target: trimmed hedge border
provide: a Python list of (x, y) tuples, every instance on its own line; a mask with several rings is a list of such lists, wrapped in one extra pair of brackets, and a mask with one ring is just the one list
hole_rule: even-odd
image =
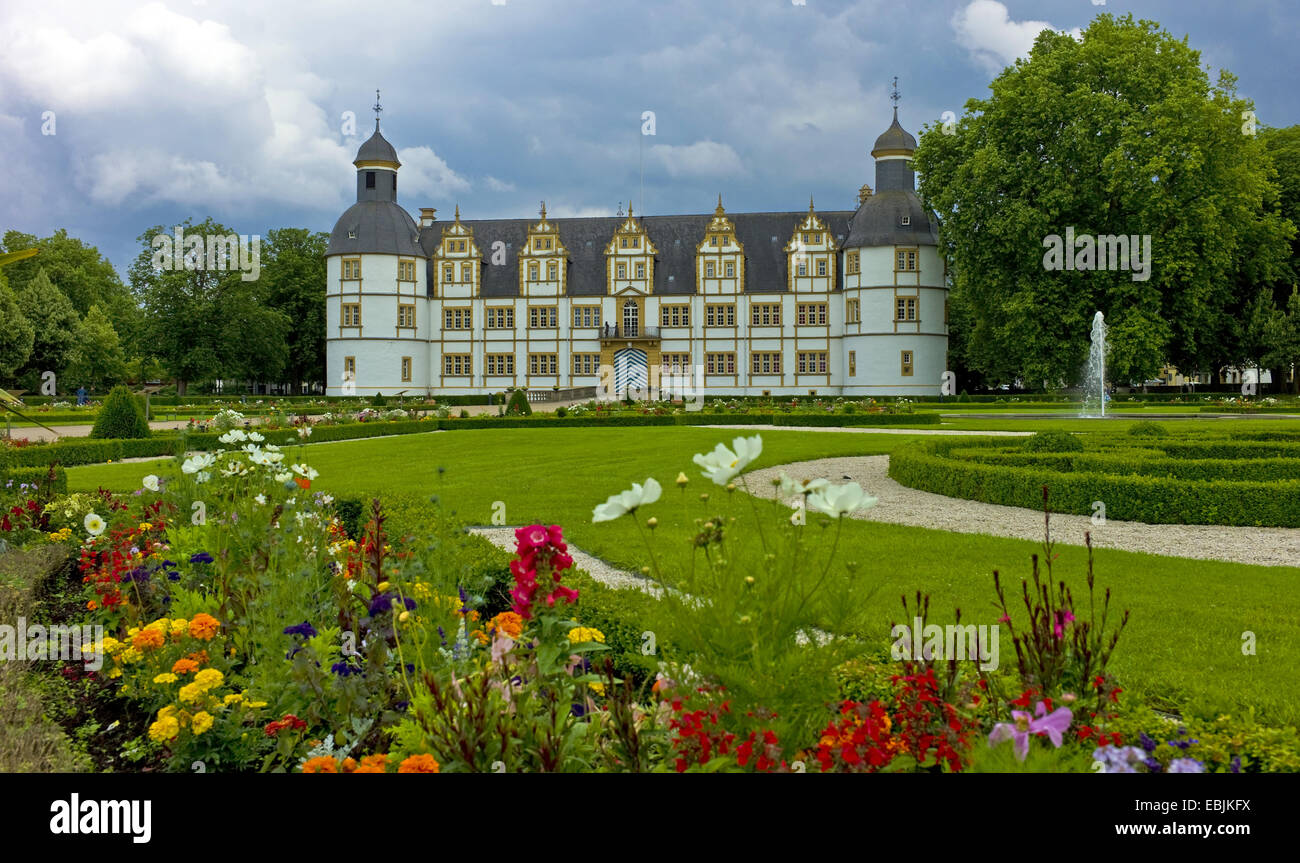
[(926, 441), (898, 448), (890, 457), (888, 475), (902, 485), (951, 497), (1035, 509), (1042, 508), (1042, 486), (1048, 486), (1052, 511), (1090, 516), (1094, 501), (1104, 501), (1108, 517), (1154, 524), (1206, 524), (1252, 526), (1300, 527), (1300, 479), (1285, 479), (1272, 482), (1221, 480), (1189, 480), (1131, 474), (1115, 475), (1095, 472), (1063, 473), (1041, 466), (1006, 466), (964, 461), (949, 457), (953, 449), (1005, 446), (1005, 440), (970, 438), (959, 441)]
[(982, 452), (978, 447), (966, 450), (952, 449), (949, 456), (996, 466), (1035, 467), (1064, 472), (1154, 476), (1175, 479), (1211, 481), (1220, 479), (1238, 481), (1258, 481), (1262, 478), (1275, 479), (1300, 479), (1300, 458), (1218, 459), (1190, 459), (1168, 458), (1157, 450), (1123, 450), (1064, 453), (1033, 453), (1012, 451)]

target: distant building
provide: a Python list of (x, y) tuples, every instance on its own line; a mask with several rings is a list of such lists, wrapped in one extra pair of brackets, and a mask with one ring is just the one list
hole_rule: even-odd
[(779, 212), (728, 214), (720, 197), (712, 215), (633, 215), (592, 218), (550, 218), (543, 203), (537, 219), (467, 220), (456, 210), (452, 221), (438, 221), (432, 208), (422, 209), (418, 225), (397, 202), (398, 155), (377, 129), (356, 153), (357, 199), (332, 229), (327, 255), (327, 393), (484, 394), (516, 387), (537, 389), (602, 387), (619, 395), (687, 377), (693, 390), (708, 395), (939, 395), (947, 348), (947, 278), (938, 247), (937, 222), (916, 197), (911, 160), (917, 141), (899, 125), (895, 107), (893, 123), (874, 143), (877, 190), (862, 186), (856, 210)]

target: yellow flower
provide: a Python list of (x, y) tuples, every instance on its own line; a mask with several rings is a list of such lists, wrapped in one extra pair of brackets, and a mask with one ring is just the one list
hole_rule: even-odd
[(139, 531), (148, 531), (152, 529), (153, 525), (147, 522), (143, 522), (139, 524)]
[(158, 710), (158, 719), (165, 719), (177, 715), (177, 707), (174, 705), (168, 705)]
[(160, 719), (152, 724), (148, 730), (148, 734), (151, 740), (161, 743), (169, 741), (175, 738), (179, 732), (179, 724), (176, 718), (170, 716), (165, 718)]
[(595, 691), (597, 695), (604, 696), (605, 694), (605, 687), (603, 683), (589, 683), (588, 685), (591, 690)]
[(194, 685), (200, 687), (201, 691), (206, 691), (220, 685), (224, 679), (222, 673), (215, 669), (209, 668), (201, 670), (197, 673), (194, 679)]
[(153, 682), (157, 684), (168, 684), (173, 683), (178, 679), (176, 675), (171, 673), (162, 673), (153, 678)]
[(102, 650), (109, 655), (114, 655), (122, 649), (123, 643), (112, 637), (105, 637), (101, 643)]
[(191, 729), (195, 735), (199, 735), (205, 732), (211, 728), (213, 724), (213, 717), (205, 711), (201, 711), (194, 714), (192, 718)]
[(263, 701), (251, 701), (249, 702), (245, 702), (246, 706), (251, 709), (258, 709), (263, 708), (267, 706), (267, 702)]
[(191, 704), (196, 703), (203, 695), (205, 690), (196, 683), (191, 683), (182, 687), (179, 692), (178, 696), (181, 701)]
[(223, 704), (227, 706), (237, 703), (243, 700), (243, 694), (237, 692), (225, 695), (223, 699)]
[(111, 680), (122, 676), (122, 672), (121, 668), (116, 666), (108, 672), (108, 676)]
[(142, 658), (142, 654), (140, 650), (133, 646), (131, 646), (122, 651), (121, 658), (123, 662), (129, 664), (138, 661)]
[(567, 636), (571, 644), (577, 644), (590, 642), (605, 643), (605, 635), (598, 629), (586, 627), (575, 627), (568, 632)]
[(186, 634), (188, 630), (188, 620), (181, 618), (176, 618), (171, 623), (170, 632), (173, 637), (182, 636)]
[(431, 594), (429, 585), (425, 582), (417, 582), (413, 585), (412, 592), (417, 599), (428, 599)]

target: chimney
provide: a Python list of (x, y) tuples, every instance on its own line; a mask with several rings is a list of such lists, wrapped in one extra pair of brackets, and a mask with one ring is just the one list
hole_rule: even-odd
[(420, 225), (422, 228), (431, 226), (436, 219), (436, 208), (428, 207), (420, 209)]
[(864, 184), (860, 189), (858, 195), (859, 206), (867, 200), (872, 194), (872, 188), (868, 185)]

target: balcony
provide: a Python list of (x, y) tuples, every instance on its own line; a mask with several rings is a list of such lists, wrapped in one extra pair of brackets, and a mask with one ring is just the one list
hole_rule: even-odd
[(630, 328), (606, 323), (599, 329), (599, 337), (602, 342), (658, 342), (661, 338), (659, 327), (641, 326)]

